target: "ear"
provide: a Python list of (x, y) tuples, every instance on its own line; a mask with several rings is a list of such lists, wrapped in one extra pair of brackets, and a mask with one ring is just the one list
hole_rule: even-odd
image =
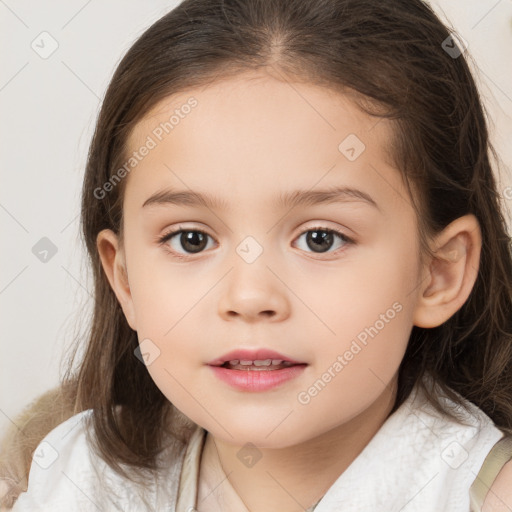
[(135, 312), (133, 302), (129, 285), (124, 252), (119, 242), (118, 236), (111, 229), (104, 229), (97, 235), (97, 246), (103, 269), (114, 292), (121, 306), (128, 323), (133, 330), (136, 330)]
[(419, 289), (416, 307), (414, 311), (413, 324), (419, 327), (428, 328), (436, 327), (442, 324), (458, 311), (470, 295), (478, 274), (482, 241), (480, 228), (477, 218), (472, 214), (468, 214), (453, 221), (436, 237), (433, 249), (436, 257), (429, 259), (424, 269), (422, 284)]

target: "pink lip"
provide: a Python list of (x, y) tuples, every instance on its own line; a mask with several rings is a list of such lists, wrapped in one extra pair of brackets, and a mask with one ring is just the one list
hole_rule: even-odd
[(210, 366), (215, 375), (221, 380), (231, 386), (239, 390), (252, 392), (265, 391), (278, 386), (302, 374), (308, 364), (299, 364), (297, 365), (288, 367), (277, 370), (233, 370), (219, 366)]
[[(270, 359), (287, 361), (296, 364), (307, 364), (302, 362), (296, 361), (284, 355), (269, 349), (260, 349), (256, 350), (242, 349), (236, 349), (218, 358), (207, 363), (209, 366), (222, 366), (225, 362), (233, 360), (248, 360), (252, 361), (257, 360), (263, 360)], [(277, 372), (282, 370), (273, 370)]]

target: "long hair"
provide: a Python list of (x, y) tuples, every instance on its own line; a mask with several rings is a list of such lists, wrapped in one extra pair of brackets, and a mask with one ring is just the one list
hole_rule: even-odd
[[(496, 155), (490, 143), (484, 109), (463, 48), (425, 2), (416, 0), (185, 0), (144, 32), (121, 60), (106, 91), (88, 154), (82, 195), (81, 226), (93, 273), (95, 310), (78, 371), (68, 371), (64, 381), (77, 384), (74, 412), (93, 408), (94, 441), (97, 451), (111, 467), (123, 474), (121, 463), (136, 469), (157, 469), (157, 455), (162, 451), (168, 425), (181, 422), (184, 440), (192, 425), (163, 395), (135, 354), (138, 334), (130, 328), (102, 268), (96, 245), (97, 234), (107, 227), (122, 236), (124, 179), (105, 194), (98, 194), (106, 182), (113, 182), (129, 156), (126, 142), (135, 125), (160, 101), (168, 96), (251, 70), (269, 69), (286, 79), (300, 80), (349, 94), (365, 113), (392, 121), (393, 135), (388, 148), (408, 187), (419, 222), (418, 234), (424, 254), (430, 254), (428, 241), (454, 220), (468, 213), (474, 214), (480, 223), (483, 241), (478, 275), (468, 300), (452, 317), (438, 327), (427, 329), (414, 326), (399, 372), (395, 411), (429, 372), (445, 395), (460, 404), (459, 394), (482, 409), (501, 429), (512, 429), (512, 257), (502, 201), (492, 169), (491, 157)], [(431, 389), (424, 389), (430, 402), (440, 411), (453, 417)]]

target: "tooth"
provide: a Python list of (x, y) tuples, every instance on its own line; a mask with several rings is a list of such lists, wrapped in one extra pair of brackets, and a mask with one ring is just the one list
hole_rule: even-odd
[(258, 360), (238, 360), (236, 359), (228, 361), (229, 365), (234, 366), (242, 365), (245, 366), (249, 366), (264, 367), (284, 365), (285, 366), (290, 366), (293, 364), (287, 361), (274, 359)]
[(269, 366), (272, 364), (272, 360), (270, 359), (266, 359), (268, 360), (255, 360), (254, 363), (255, 366)]

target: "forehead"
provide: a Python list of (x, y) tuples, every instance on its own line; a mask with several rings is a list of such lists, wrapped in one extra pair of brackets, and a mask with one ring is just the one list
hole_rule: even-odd
[[(285, 78), (280, 79), (263, 72), (246, 72), (239, 75), (214, 82), (206, 86), (193, 88), (170, 95), (159, 102), (138, 122), (127, 141), (129, 146), (136, 146), (144, 142), (144, 137), (154, 132), (158, 139), (160, 123), (169, 123), (160, 135), (164, 137), (179, 132), (178, 127), (190, 125), (198, 135), (203, 133), (201, 129), (218, 128), (211, 133), (212, 137), (222, 129), (225, 133), (231, 126), (241, 138), (248, 134), (252, 135), (270, 133), (283, 135), (275, 142), (283, 146), (290, 139), (299, 135), (305, 136), (310, 140), (330, 132), (339, 132), (336, 136), (341, 136), (346, 128), (361, 132), (371, 132), (378, 123), (381, 127), (372, 133), (372, 138), (384, 131), (389, 135), (390, 129), (388, 123), (363, 113), (354, 103), (355, 95), (344, 94), (329, 88), (305, 82), (292, 81)], [(188, 117), (193, 120), (183, 123)], [(253, 138), (250, 143), (259, 142)], [(241, 126), (244, 130), (238, 131)]]
[(392, 131), (389, 121), (369, 116), (361, 111), (348, 96), (327, 88), (307, 83), (286, 81), (262, 73), (248, 73), (198, 88), (194, 88), (169, 96), (157, 104), (135, 127), (128, 140), (128, 153), (139, 152), (145, 146), (150, 147), (129, 174), (126, 192), (142, 206), (143, 199), (166, 184), (200, 191), (215, 190), (215, 195), (230, 198), (250, 195), (261, 204), (261, 199), (278, 190), (289, 191), (293, 189), (336, 186), (365, 186), (368, 193), (379, 188), (389, 196), (406, 196), (398, 171), (391, 166), (388, 149)]

